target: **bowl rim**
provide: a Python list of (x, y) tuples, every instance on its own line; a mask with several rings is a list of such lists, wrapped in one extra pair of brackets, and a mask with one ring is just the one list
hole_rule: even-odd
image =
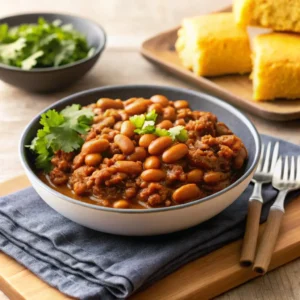
[[(145, 85), (112, 85), (90, 89), (75, 93), (63, 98), (47, 107), (29, 122), (22, 133), (19, 145), (19, 156), (22, 165), (29, 177), (42, 188), (51, 194), (63, 200), (65, 200), (74, 204), (84, 206), (89, 208), (107, 212), (126, 214), (132, 214), (155, 213), (183, 209), (212, 199), (226, 193), (234, 188), (247, 179), (250, 174), (254, 171), (259, 161), (261, 148), (261, 138), (256, 128), (249, 118), (233, 106), (223, 101), (216, 97), (200, 92), (183, 88), (159, 85)], [(84, 202), (67, 196), (55, 190), (41, 180), (31, 168), (25, 158), (25, 149), (24, 140), (33, 124), (39, 121), (40, 115), (50, 109), (52, 109), (65, 103), (66, 105), (77, 97), (92, 94), (98, 91), (105, 91), (131, 89), (133, 88), (146, 89), (162, 89), (172, 91), (185, 93), (204, 98), (209, 101), (226, 109), (238, 116), (246, 125), (250, 130), (254, 138), (256, 146), (256, 151), (251, 165), (247, 171), (236, 181), (224, 189), (206, 197), (186, 203), (168, 207), (164, 207), (147, 209), (120, 209), (105, 207)]]
[(56, 67), (34, 68), (29, 70), (25, 70), (18, 67), (8, 65), (0, 62), (0, 68), (5, 69), (12, 71), (24, 72), (25, 73), (54, 72), (59, 71), (65, 69), (71, 68), (74, 66), (82, 64), (86, 62), (95, 58), (102, 53), (106, 46), (107, 36), (105, 31), (103, 27), (94, 21), (87, 18), (75, 15), (69, 14), (50, 12), (34, 12), (30, 13), (25, 13), (13, 15), (5, 16), (0, 19), (0, 24), (5, 23), (5, 19), (32, 15), (33, 16), (41, 17), (46, 16), (53, 15), (69, 17), (77, 19), (80, 19), (85, 22), (93, 24), (97, 28), (99, 29), (100, 35), (102, 35), (102, 38), (100, 38), (100, 42), (98, 46), (92, 56), (84, 58), (80, 60), (60, 66)]

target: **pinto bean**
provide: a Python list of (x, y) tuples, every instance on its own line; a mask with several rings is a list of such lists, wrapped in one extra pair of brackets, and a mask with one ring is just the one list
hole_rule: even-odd
[(231, 175), (228, 173), (218, 172), (212, 171), (208, 171), (210, 172), (205, 173), (203, 178), (205, 182), (210, 184), (212, 183), (216, 183), (224, 180), (228, 178)]
[(151, 142), (155, 140), (156, 138), (157, 140), (157, 136), (153, 134), (144, 134), (146, 135), (142, 135), (139, 140), (139, 145), (142, 147), (148, 148)]
[(160, 159), (156, 156), (150, 156), (145, 160), (144, 164), (144, 168), (147, 169), (159, 169), (161, 164)]
[(113, 128), (116, 130), (120, 131), (121, 130), (122, 122), (123, 121), (120, 121), (116, 123)]
[(183, 119), (179, 119), (175, 121), (175, 125), (177, 126), (178, 125), (185, 126), (186, 124), (185, 120)]
[(144, 100), (138, 101), (136, 101), (130, 104), (125, 107), (125, 112), (131, 115), (141, 114), (146, 112), (149, 104), (149, 101), (145, 99)]
[(233, 162), (233, 166), (235, 169), (239, 169), (242, 168), (243, 165), (245, 160), (247, 157), (247, 152), (245, 148), (243, 147), (242, 147), (239, 152), (237, 156), (235, 157)]
[(139, 99), (135, 97), (131, 97), (133, 98), (130, 98), (124, 101), (124, 105), (126, 106), (138, 100)]
[(161, 137), (160, 137), (151, 142), (148, 148), (148, 152), (152, 155), (159, 155), (167, 148), (172, 145), (173, 142), (171, 137), (165, 136)]
[(109, 146), (109, 142), (105, 139), (93, 139), (83, 144), (81, 152), (85, 155), (93, 153), (99, 153), (105, 151)]
[(142, 164), (141, 162), (125, 161), (117, 161), (115, 164), (117, 171), (127, 174), (140, 174), (142, 171)]
[(164, 97), (166, 96), (160, 95), (155, 95), (150, 98), (150, 99), (153, 103), (157, 103), (161, 104), (162, 107), (165, 107), (169, 105), (169, 102), (168, 98)]
[(108, 98), (100, 98), (97, 102), (97, 107), (101, 108), (102, 110), (111, 109), (123, 109), (124, 106), (122, 101), (118, 99), (116, 100), (115, 100)]
[(120, 129), (121, 134), (125, 135), (130, 138), (134, 136), (134, 131), (136, 128), (133, 123), (130, 122), (132, 121), (126, 120), (128, 121), (124, 121), (121, 126), (121, 131)]
[(142, 179), (147, 182), (158, 182), (165, 179), (166, 175), (167, 174), (163, 171), (159, 169), (150, 169), (143, 171), (140, 175)]
[(174, 102), (174, 105), (176, 109), (189, 108), (189, 103), (185, 100), (178, 100)]
[(123, 110), (121, 111), (119, 111), (119, 115), (121, 116), (121, 120), (124, 121), (129, 119), (129, 115)]
[(188, 172), (187, 177), (187, 181), (190, 183), (197, 183), (202, 181), (203, 180), (203, 176), (204, 172), (200, 169), (195, 169)]
[(165, 108), (164, 107), (163, 118), (163, 119), (172, 121), (173, 123), (176, 119), (176, 112), (174, 108), (174, 107), (169, 106)]
[(175, 190), (172, 196), (173, 200), (178, 203), (182, 203), (193, 200), (197, 199), (201, 194), (201, 192), (197, 185), (192, 183), (193, 184), (188, 184), (184, 185), (179, 188)]
[(116, 143), (123, 153), (123, 154), (127, 155), (131, 154), (134, 150), (135, 148), (133, 142), (125, 135), (121, 134), (117, 134), (114, 138), (114, 142)]
[(162, 114), (163, 112), (163, 108), (161, 104), (157, 103), (155, 103), (151, 104), (148, 108), (148, 112), (152, 112), (150, 111), (155, 110), (156, 113), (158, 114)]
[(133, 161), (144, 161), (147, 155), (147, 150), (146, 152), (145, 148), (141, 147), (135, 147), (135, 148), (134, 152), (127, 157), (128, 160)]
[(92, 153), (85, 156), (85, 164), (89, 166), (95, 166), (99, 165), (102, 160), (102, 158), (101, 154), (97, 153)]
[(115, 201), (113, 204), (113, 207), (119, 209), (124, 209), (129, 208), (130, 205), (128, 201), (122, 199), (122, 200)]
[(166, 163), (174, 163), (179, 160), (183, 158), (188, 152), (188, 148), (185, 144), (181, 143), (180, 143), (173, 146), (165, 151), (164, 152), (162, 156), (162, 160)]
[(173, 123), (169, 120), (164, 120), (158, 124), (157, 127), (164, 129), (168, 129), (167, 130), (173, 127)]

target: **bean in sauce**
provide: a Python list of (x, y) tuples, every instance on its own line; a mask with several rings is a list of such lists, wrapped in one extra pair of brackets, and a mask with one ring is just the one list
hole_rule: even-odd
[[(65, 153), (60, 150), (55, 153), (51, 161), (53, 168), (49, 174), (39, 173), (40, 178), (56, 190), (80, 201), (118, 209), (167, 207), (192, 201), (212, 194), (226, 187), (237, 180), (242, 173), (248, 156), (247, 151), (242, 141), (223, 123), (218, 121), (216, 116), (209, 112), (192, 111), (187, 100), (180, 99), (173, 102), (163, 95), (154, 95), (150, 99), (133, 97), (123, 102), (119, 99), (101, 98), (96, 103), (88, 106), (95, 112), (94, 123), (91, 131), (86, 136), (86, 140), (79, 151), (72, 153)], [(183, 126), (188, 134), (188, 141), (178, 141), (170, 136), (159, 136), (155, 133), (137, 134), (134, 125), (129, 118), (134, 115), (145, 114), (154, 110), (157, 114), (155, 127), (167, 130), (178, 125)]]

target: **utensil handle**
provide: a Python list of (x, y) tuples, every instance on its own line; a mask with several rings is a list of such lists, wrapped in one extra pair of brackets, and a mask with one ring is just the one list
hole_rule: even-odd
[(262, 202), (261, 202), (257, 200), (251, 200), (253, 201), (249, 201), (248, 209), (248, 213), (245, 233), (243, 243), (240, 261), (241, 266), (249, 266), (253, 264), (255, 256), (257, 241), (259, 229), (260, 218), (262, 206)]
[(278, 235), (280, 228), (281, 221), (284, 213), (285, 212), (281, 210), (275, 209), (271, 207), (266, 226), (258, 248), (258, 249), (254, 265), (253, 270), (259, 274), (263, 274), (267, 272), (271, 259), (276, 243)]

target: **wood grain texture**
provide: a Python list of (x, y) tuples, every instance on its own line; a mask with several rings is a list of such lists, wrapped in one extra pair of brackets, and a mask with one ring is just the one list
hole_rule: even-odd
[(262, 202), (261, 202), (257, 200), (253, 200), (249, 202), (248, 209), (248, 213), (246, 227), (245, 235), (244, 235), (242, 248), (240, 260), (240, 263), (245, 266), (249, 266), (253, 264), (255, 256), (256, 251), (260, 219), (262, 206)]
[[(241, 241), (237, 241), (226, 246), (208, 255), (198, 259), (186, 265), (153, 285), (147, 289), (138, 293), (130, 298), (133, 300), (148, 300), (153, 299), (162, 300), (169, 299), (175, 300), (206, 299), (214, 297), (257, 276), (250, 268), (242, 268), (239, 264), (239, 260), (241, 248)], [(70, 299), (46, 284), (32, 273), (4, 254), (0, 254), (0, 288), (12, 299), (20, 300), (29, 299)], [(300, 197), (288, 205), (281, 227), (281, 232), (271, 261), (270, 270), (279, 266), (299, 257), (300, 253)], [(30, 184), (25, 174), (0, 185), (1, 196), (25, 187)], [(259, 232), (262, 232), (264, 225), (262, 225)]]
[(173, 29), (159, 34), (147, 40), (142, 44), (141, 51), (145, 58), (162, 68), (178, 76), (195, 84), (204, 90), (222, 99), (226, 100), (237, 107), (242, 108), (256, 115), (269, 120), (286, 121), (300, 118), (300, 99), (288, 100), (264, 101), (257, 102), (252, 100), (252, 83), (248, 75), (230, 75), (214, 77), (204, 77), (198, 76), (183, 67), (175, 50), (174, 47), (179, 27)]
[[(118, 84), (156, 84), (182, 87), (201, 91), (200, 87), (187, 81), (183, 81), (154, 66), (141, 57), (138, 51), (139, 44), (147, 38), (160, 32), (179, 25), (184, 17), (191, 16), (216, 10), (223, 6), (230, 4), (231, 0), (213, 0), (209, 1), (189, 0), (188, 5), (186, 1), (180, 0), (142, 0), (136, 1), (112, 0), (108, 1), (88, 0), (60, 0), (58, 5), (53, 2), (45, 0), (10, 0), (1, 5), (0, 17), (26, 12), (48, 11), (74, 14), (89, 18), (103, 25), (108, 34), (108, 46), (100, 60), (89, 74), (77, 83), (69, 88), (57, 93), (40, 95), (27, 93), (0, 81), (0, 181), (4, 181), (24, 172), (18, 158), (17, 147), (20, 135), (27, 123), (40, 111), (57, 100), (78, 91), (99, 86)], [(246, 300), (250, 299), (273, 300), (300, 300), (300, 258), (296, 261), (236, 288), (217, 298), (219, 300)], [(273, 121), (267, 121), (250, 113), (245, 113), (253, 121), (260, 133), (270, 134), (300, 145), (300, 120), (291, 121), (280, 123)], [(14, 188), (16, 184), (12, 181), (10, 187)], [(0, 294), (0, 300), (8, 299)], [(40, 300), (46, 299), (41, 295)], [(0, 262), (0, 271), (2, 266)]]
[(269, 213), (268, 218), (265, 229), (259, 243), (255, 260), (253, 268), (254, 271), (260, 274), (265, 274), (268, 270), (269, 266), (275, 246), (277, 242), (278, 236), (281, 229), (281, 224), (284, 213), (283, 211), (275, 209), (271, 209)]

